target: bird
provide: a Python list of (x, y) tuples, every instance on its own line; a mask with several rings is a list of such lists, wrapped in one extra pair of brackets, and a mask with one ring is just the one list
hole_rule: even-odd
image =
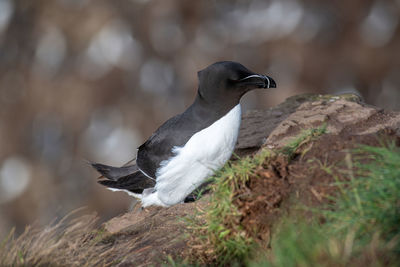
[(193, 102), (184, 112), (169, 119), (164, 123), (141, 145), (137, 148), (136, 163), (121, 167), (114, 167), (99, 163), (91, 163), (92, 167), (102, 175), (98, 183), (113, 191), (123, 191), (140, 200), (142, 207), (155, 206), (167, 207), (184, 202), (185, 198), (201, 185), (216, 171), (223, 167), (232, 155), (238, 136), (241, 119), (241, 109), (240, 100), (242, 96), (253, 89), (262, 88), (276, 88), (276, 83), (271, 77), (255, 73), (239, 63), (231, 61), (219, 61), (197, 72), (198, 80), (197, 94)]

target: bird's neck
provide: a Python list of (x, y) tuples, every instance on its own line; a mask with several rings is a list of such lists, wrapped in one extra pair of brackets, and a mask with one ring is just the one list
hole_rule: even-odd
[(200, 121), (206, 125), (210, 125), (224, 116), (230, 112), (235, 106), (239, 105), (239, 101), (235, 102), (237, 103), (228, 104), (223, 101), (219, 103), (206, 101), (205, 99), (198, 95), (191, 106), (188, 108), (187, 113), (190, 114), (192, 121)]
[(233, 108), (240, 103), (240, 97), (216, 96), (203, 96), (200, 92), (200, 90), (198, 90), (197, 95), (194, 101), (193, 105), (200, 108), (200, 109), (204, 109), (216, 112), (225, 114), (231, 110)]

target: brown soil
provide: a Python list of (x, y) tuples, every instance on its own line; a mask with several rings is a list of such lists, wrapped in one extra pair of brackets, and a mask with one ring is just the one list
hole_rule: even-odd
[(268, 245), (270, 238), (270, 231), (272, 224), (281, 211), (280, 207), (283, 201), (289, 196), (290, 190), (290, 186), (288, 182), (288, 161), (286, 157), (280, 156), (273, 160), (266, 162), (256, 171), (256, 175), (251, 177), (244, 187), (241, 187), (237, 193), (237, 197), (234, 203), (242, 213), (241, 224), (250, 236), (261, 241), (260, 243)]
[(235, 203), (242, 213), (241, 223), (248, 235), (257, 240), (264, 247), (269, 245), (271, 230), (277, 220), (283, 213), (300, 212), (291, 210), (291, 206), (299, 204), (309, 207), (315, 207), (329, 202), (328, 197), (336, 193), (335, 179), (345, 179), (348, 168), (346, 161), (346, 155), (350, 155), (349, 151), (361, 145), (380, 146), (384, 143), (393, 142), (400, 146), (400, 138), (392, 131), (384, 131), (377, 134), (359, 135), (352, 135), (346, 130), (337, 135), (325, 134), (312, 143), (305, 144), (296, 151), (291, 160), (280, 155), (272, 160), (267, 162), (257, 170), (256, 175), (252, 176), (246, 184), (237, 193), (237, 199)]

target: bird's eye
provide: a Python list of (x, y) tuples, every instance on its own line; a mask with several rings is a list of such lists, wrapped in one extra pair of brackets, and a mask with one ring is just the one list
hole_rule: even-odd
[(232, 86), (236, 84), (239, 80), (237, 79), (228, 78), (227, 81), (228, 86)]

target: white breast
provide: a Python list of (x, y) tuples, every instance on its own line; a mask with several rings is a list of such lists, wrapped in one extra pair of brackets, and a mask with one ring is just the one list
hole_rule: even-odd
[(144, 207), (152, 205), (170, 206), (182, 202), (186, 196), (199, 186), (211, 175), (217, 170), (223, 166), (230, 157), (234, 149), (238, 135), (241, 118), (241, 108), (239, 103), (231, 111), (208, 127), (193, 135), (183, 147), (174, 147), (173, 151), (176, 155), (168, 161), (163, 161), (156, 174), (157, 181), (154, 193), (142, 196), (142, 203)]

